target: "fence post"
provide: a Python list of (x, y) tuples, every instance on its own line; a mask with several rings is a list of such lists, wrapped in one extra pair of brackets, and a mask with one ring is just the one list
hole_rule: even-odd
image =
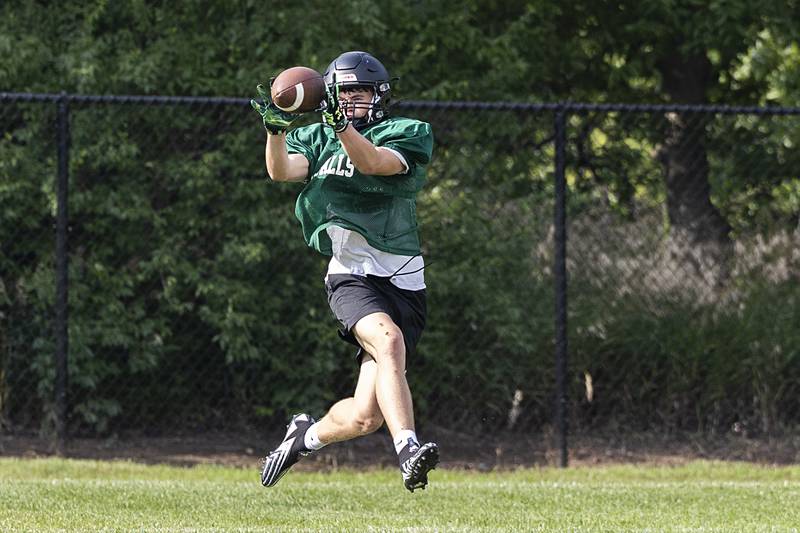
[(70, 135), (69, 128), (69, 101), (66, 93), (62, 91), (57, 106), (57, 180), (56, 195), (57, 203), (56, 226), (56, 284), (55, 307), (55, 379), (54, 388), (56, 417), (55, 422), (56, 439), (55, 450), (58, 455), (64, 455), (67, 436), (68, 396), (67, 398), (68, 378), (68, 208), (69, 154)]
[(564, 468), (568, 466), (567, 423), (567, 312), (566, 229), (566, 189), (565, 166), (566, 138), (566, 109), (560, 105), (555, 116), (555, 195), (554, 218), (554, 270), (555, 292), (555, 375), (556, 381), (555, 414), (560, 454), (560, 467)]

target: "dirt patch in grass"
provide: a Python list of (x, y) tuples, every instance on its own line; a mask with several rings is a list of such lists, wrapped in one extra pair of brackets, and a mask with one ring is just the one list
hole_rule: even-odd
[[(673, 435), (616, 433), (609, 435), (573, 435), (569, 437), (569, 464), (573, 466), (617, 464), (680, 464), (699, 459), (753, 462), (767, 464), (787, 464), (800, 463), (800, 435), (795, 434), (769, 438), (747, 438), (735, 435), (713, 436), (693, 434)], [(130, 460), (144, 463), (189, 466), (201, 464), (216, 464), (257, 469), (262, 457), (283, 438), (283, 429), (269, 434), (237, 433), (212, 433), (165, 436), (120, 435), (104, 439), (72, 438), (67, 443), (64, 456), (72, 458), (107, 460)], [(420, 436), (437, 442), (441, 448), (442, 467), (485, 471), (523, 467), (558, 466), (561, 454), (556, 437), (548, 432), (528, 435), (502, 434), (489, 438), (479, 438), (442, 428), (427, 428)], [(396, 465), (396, 457), (388, 433), (383, 429), (377, 433), (348, 442), (330, 445), (300, 462), (296, 468), (302, 470), (334, 470), (341, 467), (371, 468)], [(55, 455), (52, 441), (33, 435), (0, 435), (0, 455), (18, 457), (42, 457)]]

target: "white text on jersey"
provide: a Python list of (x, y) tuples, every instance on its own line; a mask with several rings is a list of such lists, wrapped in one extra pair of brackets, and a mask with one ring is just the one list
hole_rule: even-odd
[(330, 157), (321, 167), (314, 177), (316, 177), (333, 174), (340, 176), (351, 177), (353, 176), (355, 168), (352, 162), (345, 154), (339, 154)]

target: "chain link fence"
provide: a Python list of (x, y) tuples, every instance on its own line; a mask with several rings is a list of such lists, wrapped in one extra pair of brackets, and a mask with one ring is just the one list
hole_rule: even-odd
[[(775, 432), (797, 422), (800, 375), (800, 226), (799, 110), (714, 108), (401, 102), (395, 113), (431, 122), (436, 140), (428, 184), (418, 199), (428, 289), (429, 323), (408, 373), (419, 425), (472, 435), (533, 435), (556, 430), (565, 465), (567, 420), (574, 431), (635, 429)], [(322, 285), (327, 260), (305, 246), (292, 209), (301, 185), (270, 183), (264, 171), (264, 131), (246, 99), (109, 97), (2, 94), (0, 100), (0, 236), (0, 426), (7, 435), (38, 431), (53, 437), (216, 430), (237, 431), (283, 425), (288, 414), (302, 410), (320, 415), (337, 399), (352, 393), (356, 375), (351, 346), (339, 341)], [(59, 213), (68, 246), (68, 276), (57, 283)], [(59, 211), (59, 174), (64, 188)]]
[(639, 111), (622, 107), (597, 109), (588, 106), (571, 116), (569, 151), (570, 200), (568, 261), (571, 376), (573, 380), (571, 418), (583, 432), (605, 426), (676, 433), (684, 430), (769, 436), (796, 425), (800, 394), (800, 253), (800, 159), (796, 147), (800, 139), (800, 120), (796, 110), (681, 107)]

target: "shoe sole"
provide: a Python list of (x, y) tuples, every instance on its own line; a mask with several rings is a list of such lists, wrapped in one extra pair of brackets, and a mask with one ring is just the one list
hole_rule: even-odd
[(424, 490), (428, 483), (427, 474), (437, 466), (439, 461), (439, 452), (438, 447), (431, 447), (424, 452), (422, 456), (417, 460), (420, 468), (419, 474), (415, 480), (410, 479), (406, 481), (405, 485), (408, 490), (413, 493), (415, 489), (420, 489)]

